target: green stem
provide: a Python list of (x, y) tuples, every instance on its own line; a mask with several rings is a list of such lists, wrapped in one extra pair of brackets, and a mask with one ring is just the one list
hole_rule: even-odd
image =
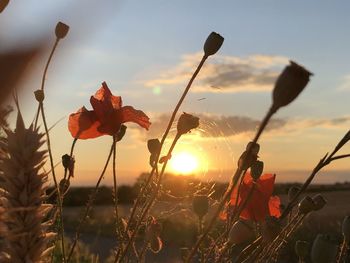
[(59, 212), (60, 224), (59, 230), (61, 238), (62, 252), (63, 262), (65, 263), (66, 261), (65, 253), (64, 238), (64, 226), (63, 222), (62, 205), (62, 200), (60, 191), (58, 183), (56, 177), (54, 165), (50, 138), (48, 130), (48, 126), (46, 120), (45, 114), (42, 101), (39, 103), (39, 107), (42, 117), (44, 126), (47, 140), (47, 146), (49, 154), (50, 164), (51, 168), (51, 172), (53, 177), (54, 182), (57, 193), (57, 199), (59, 208)]
[(103, 169), (97, 182), (94, 189), (91, 194), (89, 198), (88, 202), (86, 206), (85, 212), (78, 225), (76, 229), (76, 234), (67, 259), (67, 263), (69, 262), (73, 254), (76, 244), (79, 239), (82, 225), (85, 223), (89, 214), (98, 191), (99, 186), (105, 173), (112, 155), (114, 147), (114, 143), (110, 148), (109, 154)]
[[(130, 246), (133, 243), (140, 226), (142, 222), (146, 216), (148, 212), (154, 203), (155, 200), (158, 194), (161, 184), (163, 175), (167, 165), (169, 158), (166, 158), (165, 162), (163, 164), (161, 172), (159, 175), (159, 179), (155, 190), (144, 210), (143, 210), (139, 219), (136, 224), (135, 228), (132, 233), (124, 250), (121, 254), (120, 258), (117, 262), (122, 262), (125, 257)], [(176, 135), (168, 152), (167, 156), (170, 157), (175, 146), (181, 135), (177, 134)]]
[[(161, 140), (159, 153), (157, 155), (155, 162), (155, 166), (157, 166), (162, 148), (170, 130), (175, 118), (177, 113), (187, 94), (193, 82), (200, 71), (204, 63), (208, 57), (204, 55), (188, 83), (174, 110), (168, 124), (164, 134), (163, 135)], [(126, 230), (129, 230), (131, 224), (136, 212), (138, 206), (145, 191), (149, 185), (156, 169), (153, 167), (151, 172), (147, 179), (147, 180), (145, 184), (141, 190), (136, 200), (132, 209), (131, 214), (128, 221)]]
[[(47, 62), (45, 66), (44, 72), (42, 78), (41, 85), (41, 89), (43, 92), (45, 85), (46, 77), (48, 68), (51, 61), (54, 53), (58, 44), (60, 39), (58, 38), (56, 38), (55, 42), (52, 49)], [(37, 109), (35, 120), (35, 122), (34, 129), (35, 127), (36, 129), (39, 116), (40, 108), (40, 102)]]

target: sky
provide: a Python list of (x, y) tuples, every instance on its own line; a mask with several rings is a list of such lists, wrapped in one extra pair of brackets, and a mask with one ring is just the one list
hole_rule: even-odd
[[(0, 17), (0, 49), (6, 50), (25, 44), (34, 43), (44, 39), (48, 47), (37, 62), (32, 65), (32, 74), (22, 83), (21, 102), (27, 125), (32, 121), (37, 106), (32, 94), (40, 85), (42, 74), (51, 46), (55, 40), (54, 29), (57, 22), (62, 21), (71, 27), (66, 38), (60, 42), (49, 69), (46, 80), (45, 107), (50, 126), (63, 118), (51, 131), (54, 159), (58, 164), (61, 155), (69, 152), (72, 138), (67, 128), (68, 116), (84, 105), (91, 110), (89, 99), (105, 80), (115, 95), (122, 96), (124, 105), (131, 105), (146, 112), (152, 123), (150, 130), (146, 131), (130, 123), (125, 137), (117, 146), (117, 167), (119, 183), (132, 183), (140, 173), (149, 171), (148, 160), (147, 139), (161, 137), (169, 117), (181, 94), (203, 53), (202, 49), (204, 41), (212, 31), (219, 33), (226, 39), (218, 53), (208, 59), (185, 100), (180, 110), (199, 116), (201, 120), (199, 128), (181, 139), (175, 149), (174, 156), (181, 152), (189, 153), (200, 161), (194, 175), (203, 180), (228, 180), (234, 171), (240, 154), (251, 139), (271, 103), (271, 92), (276, 78), (290, 60), (296, 61), (314, 73), (305, 91), (291, 104), (278, 112), (259, 142), (261, 146), (259, 157), (265, 164), (265, 173), (276, 173), (278, 182), (303, 181), (324, 154), (332, 150), (349, 128), (350, 67), (349, 36), (350, 19), (348, 12), (350, 5), (349, 1), (279, 1), (275, 0), (255, 1), (175, 1), (153, 0), (147, 1), (27, 0), (23, 1), (11, 1)], [(92, 140), (79, 140), (75, 150), (76, 166), (74, 185), (92, 185), (97, 179), (107, 157), (112, 140), (108, 135)], [(340, 160), (326, 168), (315, 180), (319, 183), (350, 181), (350, 166), (348, 160)], [(111, 172), (109, 168), (103, 183), (111, 183)], [(350, 149), (347, 145), (341, 153), (348, 153)], [(62, 174), (62, 168), (58, 165), (58, 174)]]

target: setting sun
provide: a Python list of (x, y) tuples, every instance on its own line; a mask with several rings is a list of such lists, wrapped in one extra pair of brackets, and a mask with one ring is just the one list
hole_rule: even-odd
[(182, 174), (189, 174), (195, 172), (198, 168), (199, 161), (198, 160), (193, 154), (186, 152), (181, 152), (179, 153), (173, 155), (175, 156), (172, 157), (170, 162), (172, 170), (177, 173)]

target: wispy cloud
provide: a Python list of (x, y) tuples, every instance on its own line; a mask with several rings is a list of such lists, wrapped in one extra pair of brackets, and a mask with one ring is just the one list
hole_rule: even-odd
[[(254, 55), (246, 57), (222, 56), (219, 55), (209, 59), (199, 75), (195, 85), (192, 90), (194, 92), (263, 92), (271, 90), (275, 80), (282, 69), (287, 64), (288, 59), (282, 56)], [(145, 81), (145, 85), (149, 87), (176, 86), (174, 85), (184, 84), (190, 79), (191, 75), (202, 55), (203, 54), (197, 53), (183, 56), (179, 64), (163, 72), (156, 78)]]
[(340, 86), (338, 88), (339, 91), (350, 91), (350, 74), (346, 75), (342, 78)]
[[(257, 130), (260, 120), (244, 116), (234, 115), (224, 116), (226, 115), (214, 115), (201, 114), (197, 115), (200, 119), (200, 126), (198, 130), (194, 132), (197, 138), (207, 138), (230, 137), (253, 133)], [(345, 116), (343, 117), (324, 119), (302, 119), (298, 118), (280, 119), (278, 118), (272, 119), (266, 129), (266, 133), (278, 136), (282, 136), (286, 134), (297, 133), (302, 132), (308, 129), (316, 128), (329, 129), (348, 129), (350, 121), (350, 116)], [(160, 137), (164, 131), (170, 117), (170, 114), (161, 114), (154, 118), (153, 118), (151, 127), (148, 133), (142, 133), (149, 138)], [(173, 128), (174, 134), (176, 130), (176, 126), (174, 123)]]

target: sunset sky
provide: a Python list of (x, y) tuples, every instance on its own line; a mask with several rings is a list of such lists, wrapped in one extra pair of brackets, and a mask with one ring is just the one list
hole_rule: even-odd
[[(201, 57), (203, 44), (209, 33), (215, 31), (225, 37), (225, 42), (219, 52), (208, 59), (180, 110), (199, 116), (201, 120), (200, 128), (182, 138), (175, 150), (174, 155), (181, 152), (189, 154), (198, 160), (196, 176), (205, 180), (228, 180), (236, 167), (237, 159), (245, 148), (271, 103), (271, 92), (275, 79), (290, 59), (300, 63), (315, 74), (306, 89), (295, 102), (279, 111), (261, 139), (260, 159), (265, 162), (265, 172), (276, 173), (278, 182), (302, 181), (326, 152), (331, 151), (337, 142), (350, 129), (350, 65), (349, 2), (311, 1), (211, 1), (207, 0), (187, 1), (152, 0), (147, 1), (28, 0), (24, 1), (12, 1), (0, 16), (0, 48), (6, 49), (45, 38), (51, 46), (54, 41), (54, 29), (57, 22), (61, 21), (71, 26), (68, 36), (60, 43), (50, 66), (47, 77), (45, 106), (50, 125), (65, 117), (51, 132), (55, 162), (59, 162), (61, 155), (69, 152), (72, 138), (67, 129), (68, 115), (84, 105), (91, 110), (89, 99), (105, 80), (114, 94), (122, 96), (124, 105), (131, 105), (146, 112), (151, 119), (152, 125), (149, 132), (129, 123), (126, 136), (118, 145), (117, 159), (118, 175), (121, 183), (132, 183), (139, 174), (149, 170), (148, 162), (147, 139), (161, 137), (170, 114)], [(76, 168), (75, 185), (90, 185), (95, 182), (107, 156), (112, 140), (108, 135), (94, 140), (78, 141), (75, 154)], [(43, 69), (49, 53), (49, 48), (33, 67), (33, 74), (23, 84), (21, 98), (27, 125), (33, 118), (36, 106), (32, 92), (39, 88)], [(350, 160), (342, 160), (330, 166), (317, 178), (316, 182), (350, 181)], [(109, 185), (111, 177), (110, 171), (103, 182)], [(346, 146), (343, 153), (350, 152), (350, 146)]]

